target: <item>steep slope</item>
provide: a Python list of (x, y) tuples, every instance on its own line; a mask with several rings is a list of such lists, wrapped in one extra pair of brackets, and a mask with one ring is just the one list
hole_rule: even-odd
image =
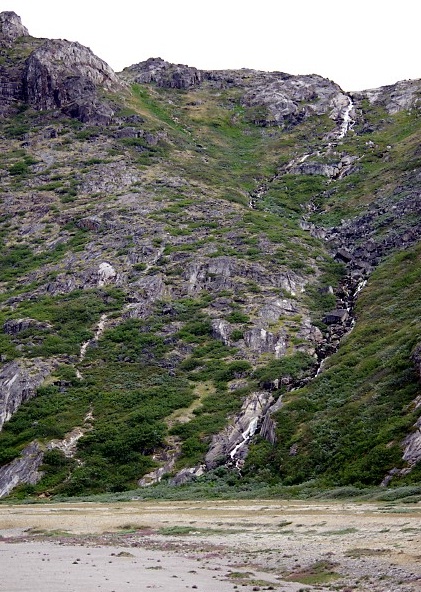
[[(2, 241), (1, 286), (2, 363), (0, 409), (3, 427), (0, 437), (0, 491), (8, 493), (21, 482), (21, 494), (59, 491), (77, 495), (86, 491), (119, 490), (159, 480), (167, 472), (184, 470), (178, 480), (224, 464), (242, 467), (252, 438), (260, 429), (269, 442), (253, 444), (244, 471), (292, 483), (317, 476), (333, 483), (378, 483), (391, 470), (403, 477), (405, 441), (417, 419), (413, 404), (418, 386), (410, 355), (419, 339), (419, 294), (415, 268), (419, 227), (419, 82), (349, 96), (322, 77), (248, 71), (204, 71), (155, 59), (126, 68), (119, 76), (85, 47), (65, 41), (32, 39), (13, 13), (2, 13), (1, 128)], [(378, 320), (385, 334), (369, 342), (379, 359), (395, 344), (398, 358), (384, 380), (375, 364), (364, 371), (362, 386), (351, 393), (342, 378), (335, 386), (347, 400), (364, 401), (369, 413), (378, 413), (364, 384), (379, 390), (394, 421), (393, 442), (386, 426), (391, 415), (379, 413), (368, 437), (359, 437), (359, 431), (335, 435), (335, 454), (328, 449), (321, 461), (315, 452), (322, 424), (341, 426), (349, 414), (330, 383), (328, 397), (319, 392), (338, 364), (354, 367), (352, 347), (359, 347), (373, 316), (388, 317), (379, 295), (399, 296), (383, 273), (398, 275), (403, 286), (400, 322), (404, 330)], [(324, 358), (334, 352), (353, 324), (356, 295), (368, 276), (369, 283), (360, 296), (356, 328), (320, 376), (312, 380)], [(347, 439), (360, 438), (354, 454), (367, 456), (376, 441), (378, 459), (357, 467)], [(392, 260), (386, 259), (401, 247), (412, 249)], [(371, 273), (383, 260), (386, 272)], [(305, 383), (283, 400), (281, 394)]]

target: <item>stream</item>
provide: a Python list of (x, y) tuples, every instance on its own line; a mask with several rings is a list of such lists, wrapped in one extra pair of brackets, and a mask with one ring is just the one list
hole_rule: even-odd
[(354, 105), (351, 98), (348, 96), (349, 103), (344, 112), (343, 119), (338, 136), (337, 135), (338, 139), (343, 139), (348, 132), (353, 126), (355, 122), (351, 116), (351, 113), (354, 108)]
[[(102, 314), (96, 328), (96, 330), (93, 338), (83, 343), (81, 346), (79, 357), (79, 363), (83, 361), (86, 355), (87, 349), (91, 346), (98, 342), (99, 339), (104, 332), (107, 319), (107, 314)], [(80, 371), (80, 370), (76, 368), (76, 375), (79, 380), (83, 380), (83, 376)]]

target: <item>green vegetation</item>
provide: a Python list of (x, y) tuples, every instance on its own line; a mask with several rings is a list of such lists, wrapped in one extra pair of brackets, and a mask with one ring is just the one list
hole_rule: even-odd
[(12, 311), (5, 309), (1, 313), (0, 318), (30, 318), (40, 322), (19, 333), (14, 340), (20, 343), (20, 355), (24, 354), (28, 357), (48, 357), (66, 354), (75, 356), (79, 354), (81, 344), (93, 336), (92, 328), (99, 320), (101, 313), (110, 312), (120, 310), (124, 302), (124, 293), (117, 289), (107, 290), (75, 291), (66, 296), (50, 297), (45, 297), (22, 303)]

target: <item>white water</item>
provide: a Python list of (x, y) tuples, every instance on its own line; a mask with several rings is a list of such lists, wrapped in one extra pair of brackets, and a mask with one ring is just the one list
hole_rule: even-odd
[[(100, 318), (99, 322), (98, 322), (96, 331), (93, 338), (87, 341), (82, 344), (79, 357), (79, 361), (82, 362), (86, 354), (87, 348), (92, 344), (98, 341), (98, 340), (104, 331), (105, 326), (107, 318), (107, 314), (103, 314)], [(81, 377), (77, 374), (78, 378)]]
[(309, 154), (305, 154), (304, 156), (299, 159), (298, 163), (300, 164), (304, 162), (305, 162), (305, 160), (311, 155)]
[(343, 119), (338, 136), (338, 140), (344, 138), (347, 133), (352, 127), (355, 123), (351, 116), (351, 112), (354, 107), (354, 105), (350, 97), (348, 97), (349, 103), (344, 112)]
[(255, 433), (257, 428), (258, 422), (258, 417), (254, 417), (251, 421), (248, 427), (242, 434), (243, 440), (235, 446), (235, 447), (230, 453), (231, 459), (234, 459), (239, 449), (243, 447), (252, 437)]
[(315, 375), (315, 378), (319, 376), (319, 375), (322, 371), (324, 366), (325, 360), (324, 358), (320, 363), (320, 364)]
[(367, 283), (367, 282), (366, 278), (365, 280), (362, 280), (358, 285), (355, 292), (355, 296), (364, 288)]

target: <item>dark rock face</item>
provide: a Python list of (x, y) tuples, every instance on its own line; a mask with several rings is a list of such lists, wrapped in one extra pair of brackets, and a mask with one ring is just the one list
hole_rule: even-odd
[(10, 319), (5, 322), (3, 326), (3, 332), (10, 335), (15, 335), (32, 327), (35, 327), (39, 329), (47, 328), (49, 324), (40, 322), (30, 318), (24, 318), (20, 319)]
[(391, 195), (371, 204), (370, 208), (366, 213), (343, 222), (340, 226), (332, 228), (326, 230), (325, 238), (331, 243), (333, 249), (337, 247), (335, 259), (344, 262), (357, 274), (363, 274), (377, 265), (381, 259), (393, 251), (402, 249), (416, 243), (419, 239), (421, 228), (421, 221), (419, 215), (421, 204), (421, 197), (417, 188), (419, 183), (416, 171), (408, 177), (408, 187), (404, 190), (398, 187)]
[(340, 309), (332, 311), (331, 311), (324, 316), (323, 321), (326, 324), (344, 323), (347, 319), (349, 315), (348, 316), (348, 311), (344, 309)]
[(59, 108), (69, 115), (82, 121), (106, 125), (111, 120), (113, 113), (111, 107), (97, 96), (96, 89), (100, 87), (108, 91), (122, 89), (122, 85), (113, 71), (106, 63), (94, 55), (91, 50), (77, 43), (63, 40), (48, 40), (31, 54), (27, 60), (24, 76), (24, 98), (31, 105), (37, 109), (43, 110)]
[(38, 110), (59, 109), (68, 116), (76, 118), (85, 123), (100, 125), (108, 125), (113, 117), (113, 110), (109, 102), (100, 96), (100, 92), (122, 91), (124, 86), (110, 67), (102, 60), (93, 54), (91, 50), (77, 43), (64, 40), (45, 40), (31, 38), (27, 30), (21, 23), (20, 17), (12, 12), (2, 12), (0, 16), (0, 47), (4, 48), (7, 56), (0, 68), (0, 113), (7, 114), (16, 102), (25, 102)]
[(17, 38), (25, 36), (29, 36), (28, 30), (22, 24), (21, 19), (15, 12), (10, 11), (0, 13), (0, 46), (10, 46)]

